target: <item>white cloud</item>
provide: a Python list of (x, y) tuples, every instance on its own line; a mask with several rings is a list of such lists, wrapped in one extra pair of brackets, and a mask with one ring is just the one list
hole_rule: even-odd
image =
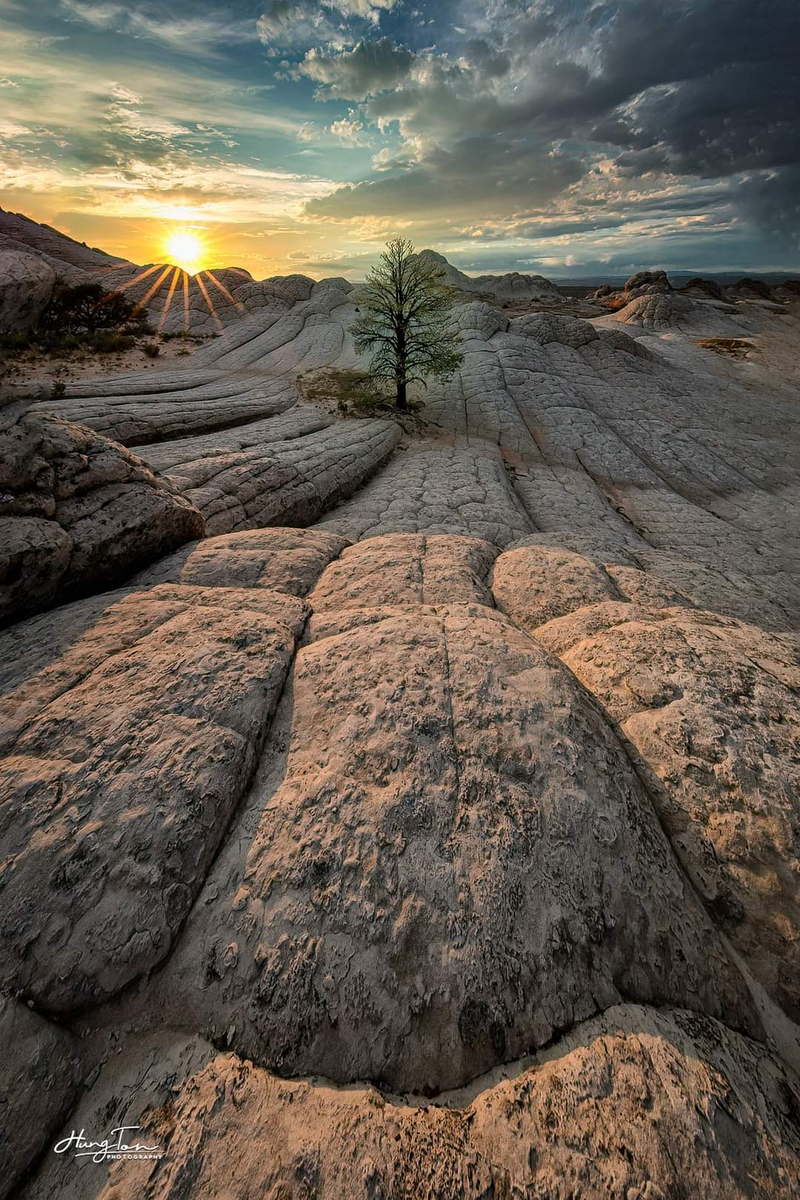
[(333, 122), (329, 128), (332, 135), (345, 145), (354, 146), (361, 146), (365, 144), (365, 125), (351, 112), (348, 118), (343, 118)]

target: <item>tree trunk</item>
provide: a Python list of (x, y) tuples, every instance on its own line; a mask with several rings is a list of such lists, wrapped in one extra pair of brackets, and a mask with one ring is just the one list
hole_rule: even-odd
[(399, 324), (396, 334), (396, 362), (395, 366), (396, 382), (396, 405), (398, 410), (407, 411), (406, 351), (406, 331), (403, 325)]

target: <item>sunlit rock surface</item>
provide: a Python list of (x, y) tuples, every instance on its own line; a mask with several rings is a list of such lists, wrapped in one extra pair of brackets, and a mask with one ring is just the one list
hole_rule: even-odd
[[(2, 583), (51, 606), (1, 635), (0, 977), (16, 1015), (0, 1032), (14, 1085), (8, 1088), (9, 1180), (27, 1172), (23, 1197), (103, 1196), (457, 1200), (622, 1197), (626, 1200), (800, 1196), (797, 781), (798, 471), (798, 304), (792, 289), (671, 287), (658, 277), (631, 280), (622, 304), (581, 320), (549, 298), (503, 309), (477, 281), (453, 314), (466, 358), (452, 381), (432, 385), (411, 418), (361, 417), (303, 399), (303, 382), (318, 372), (362, 366), (349, 333), (358, 298), (346, 280), (230, 281), (221, 280), (243, 305), (178, 371), (174, 366), (70, 384), (64, 395), (18, 398), (21, 428), (81, 430), (86, 461), (137, 472), (136, 483), (205, 524), (147, 552), (121, 579), (80, 568), (81, 599), (67, 604), (68, 523), (27, 510), (13, 518), (46, 524), (45, 579), (7, 569)], [(75, 1127), (100, 1135), (131, 1122), (164, 1158), (87, 1164), (42, 1149)], [(13, 496), (56, 496), (32, 455), (19, 457)], [(39, 1078), (50, 1080), (40, 1129), (29, 1118)], [(41, 233), (39, 254), (59, 248)]]

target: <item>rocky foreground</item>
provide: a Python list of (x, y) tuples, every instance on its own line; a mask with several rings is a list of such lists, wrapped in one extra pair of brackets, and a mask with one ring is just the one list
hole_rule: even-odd
[[(690, 294), (634, 281), (593, 321), (545, 310), (510, 317), (497, 303), (466, 297), (456, 312), (466, 363), (412, 422), (350, 417), (300, 397), (304, 379), (358, 364), (348, 330), (355, 314), (350, 284), (332, 279), (298, 297), (274, 295), (191, 356), (186, 367), (5, 396), (0, 413), (0, 541), (2, 545), (0, 939), (0, 1194), (44, 1198), (415, 1200), (779, 1197), (800, 1196), (800, 943), (798, 779), (798, 339), (800, 307), (792, 295)], [(164, 1157), (95, 1162), (51, 1149), (74, 1129), (97, 1141), (122, 1124)]]

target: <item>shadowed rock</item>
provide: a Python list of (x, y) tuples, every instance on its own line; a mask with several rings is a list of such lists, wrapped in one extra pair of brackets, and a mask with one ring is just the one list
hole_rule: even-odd
[(59, 1127), (77, 1098), (82, 1075), (78, 1042), (67, 1032), (48, 1022), (15, 1000), (0, 995), (0, 1198), (10, 1197), (16, 1184)]
[(140, 459), (89, 429), (67, 423), (59, 418), (32, 413), (19, 401), (0, 408), (0, 623), (13, 615), (34, 612), (59, 599), (121, 581), (146, 562), (205, 532), (203, 518), (194, 506), (153, 475)]

